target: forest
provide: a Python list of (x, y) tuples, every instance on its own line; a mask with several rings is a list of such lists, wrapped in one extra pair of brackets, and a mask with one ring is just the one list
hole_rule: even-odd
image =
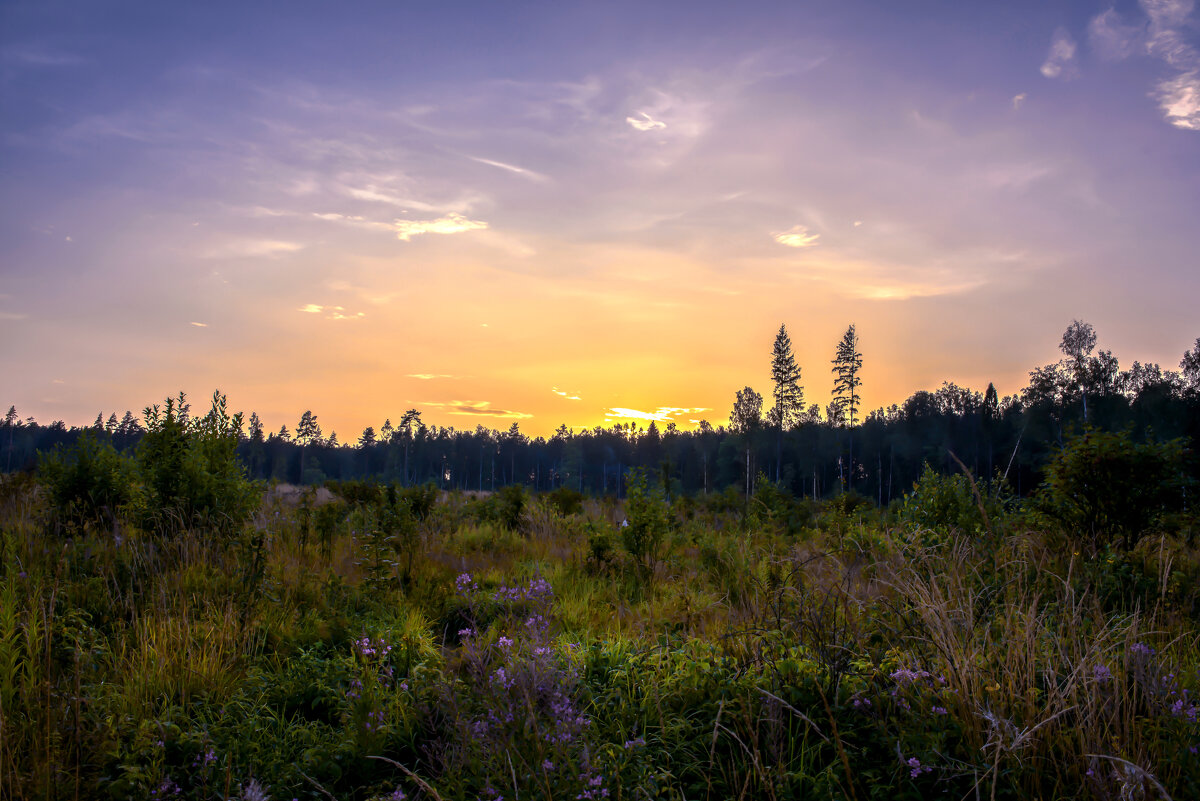
[(1035, 369), (1018, 397), (946, 386), (864, 415), (859, 398), (861, 358), (853, 326), (833, 354), (834, 400), (824, 411), (807, 405), (785, 328), (774, 340), (771, 408), (749, 387), (737, 392), (728, 424), (691, 431), (622, 425), (531, 439), (519, 433), (428, 427), (412, 412), (343, 446), (306, 411), (296, 430), (266, 436), (216, 392), (202, 415), (181, 395), (83, 430), (5, 418), (0, 496), (0, 799), (345, 799), (349, 801), (484, 799), (1179, 799), (1200, 797), (1200, 523), (1195, 504), (1200, 407), (1200, 339), (1175, 371), (1136, 363), (1123, 371), (1086, 323), (1073, 322), (1062, 338), (1062, 361)]
[[(1074, 321), (1062, 338), (1063, 360), (1031, 370), (1029, 384), (1018, 394), (1000, 398), (991, 384), (982, 392), (947, 383), (935, 391), (918, 391), (901, 404), (864, 412), (859, 394), (861, 360), (853, 325), (834, 354), (835, 399), (825, 409), (805, 403), (787, 331), (781, 326), (768, 364), (775, 389), (765, 412), (763, 398), (749, 386), (737, 392), (728, 420), (715, 427), (704, 419), (695, 431), (629, 422), (574, 432), (561, 425), (550, 438), (523, 436), (517, 422), (505, 431), (426, 426), (418, 409), (410, 409), (343, 444), (334, 432), (326, 438), (313, 411), (305, 411), (294, 429), (267, 433), (254, 412), (239, 430), (238, 456), (250, 479), (313, 485), (331, 481), (395, 482), (405, 487), (433, 483), (440, 489), (488, 491), (519, 483), (536, 492), (568, 487), (589, 496), (624, 495), (628, 474), (639, 469), (667, 477), (672, 492), (690, 496), (751, 489), (760, 473), (791, 494), (818, 499), (853, 490), (883, 507), (904, 494), (928, 466), (940, 472), (955, 472), (957, 459), (988, 482), (999, 473), (1017, 494), (1026, 495), (1036, 487), (1048, 457), (1061, 448), (1065, 438), (1087, 426), (1106, 431), (1130, 431), (1136, 439), (1200, 441), (1200, 339), (1182, 356), (1178, 371), (1136, 362), (1123, 371), (1111, 351), (1095, 351), (1096, 333), (1089, 324)], [(145, 421), (127, 410), (122, 419), (101, 413), (89, 429), (22, 421), (11, 406), (0, 431), (4, 470), (33, 469), (39, 456), (89, 433), (123, 453), (133, 453), (145, 432)], [(191, 406), (183, 395), (172, 400), (176, 413), (186, 420)]]

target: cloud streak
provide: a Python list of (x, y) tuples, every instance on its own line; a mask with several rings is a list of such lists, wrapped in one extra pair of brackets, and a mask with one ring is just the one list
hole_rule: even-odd
[(448, 415), (465, 416), (487, 417), (511, 419), (526, 419), (533, 418), (532, 414), (511, 410), (491, 408), (491, 401), (471, 401), (455, 400), (446, 402), (425, 402), (421, 405), (445, 409)]
[(405, 242), (411, 241), (413, 237), (429, 233), (447, 235), (489, 229), (489, 223), (482, 221), (471, 220), (457, 213), (452, 212), (446, 216), (434, 220), (414, 221), (397, 219), (393, 226), (398, 239)]
[(605, 417), (611, 419), (643, 420), (658, 422), (671, 422), (678, 416), (692, 414), (710, 410), (708, 407), (658, 407), (655, 411), (650, 412), (624, 407), (611, 407), (605, 411)]
[(365, 313), (361, 312), (350, 314), (346, 313), (345, 307), (339, 306), (326, 306), (309, 303), (297, 309), (297, 310), (304, 313), (323, 315), (325, 319), (334, 320), (357, 320), (365, 317)]
[(774, 241), (784, 246), (795, 248), (805, 248), (817, 246), (820, 234), (809, 233), (809, 229), (806, 226), (798, 225), (786, 231), (773, 234)]
[(666, 129), (667, 127), (666, 123), (658, 120), (653, 119), (650, 115), (644, 112), (638, 112), (640, 118), (632, 116), (626, 117), (626, 122), (635, 129), (642, 132), (647, 132)]

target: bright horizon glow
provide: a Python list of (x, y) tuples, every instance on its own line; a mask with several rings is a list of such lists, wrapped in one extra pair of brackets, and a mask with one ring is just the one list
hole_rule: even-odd
[(1186, 3), (928, 5), (921, 12), (861, 1), (758, 4), (750, 10), (709, 2), (646, 4), (617, 0), (593, 8), (550, 3), (357, 10), (300, 5), (283, 18), (271, 9), (215, 1), (199, 9), (148, 3), (117, 13), (106, 5), (9, 4), (0, 13), (0, 75), (5, 83), (0, 194), (0, 403), (40, 420), (82, 425), (187, 392), (196, 410), (219, 388), (233, 409), (258, 413), (268, 431), (294, 427), (306, 409), (345, 443), (415, 407), (428, 425), (520, 429), (531, 436), (627, 422), (726, 425), (736, 391), (749, 384), (770, 403), (770, 346), (781, 323), (791, 335), (807, 404), (828, 404), (834, 347), (852, 322), (861, 338), (866, 412), (950, 382), (1007, 396), (1025, 387), (1030, 369), (1058, 360), (1057, 342), (1072, 319), (1088, 320), (1126, 369), (1136, 360), (1173, 369), (1200, 333), (1194, 227), (1200, 205), (1200, 13)]

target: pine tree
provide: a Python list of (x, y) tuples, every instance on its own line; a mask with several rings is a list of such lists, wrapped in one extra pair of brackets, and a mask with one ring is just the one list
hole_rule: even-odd
[(249, 431), (248, 429), (249, 438), (252, 442), (261, 443), (264, 439), (262, 423), (256, 412), (252, 412), (249, 421)]
[(777, 446), (775, 480), (780, 481), (781, 470), (783, 433), (793, 428), (799, 423), (803, 407), (803, 388), (799, 386), (800, 370), (793, 355), (791, 341), (785, 327), (782, 323), (774, 343), (771, 368), (775, 403), (770, 415), (771, 421), (776, 428)]
[(362, 448), (370, 448), (376, 443), (376, 434), (374, 428), (371, 426), (367, 426), (360, 436), (358, 444)]
[(830, 415), (831, 421), (835, 414), (842, 420), (846, 422), (851, 430), (848, 436), (849, 444), (849, 456), (848, 469), (843, 475), (848, 476), (850, 485), (853, 485), (854, 470), (853, 451), (853, 429), (855, 425), (856, 415), (861, 399), (858, 390), (862, 382), (858, 374), (862, 364), (862, 356), (858, 349), (858, 339), (852, 323), (837, 347), (832, 370), (835, 375), (834, 388), (834, 399), (830, 406)]
[(862, 383), (858, 373), (862, 366), (862, 354), (857, 350), (858, 340), (853, 323), (848, 329), (837, 348), (832, 370), (835, 375), (834, 388), (835, 403), (838, 410), (852, 429), (855, 425), (856, 416), (861, 400), (858, 390)]
[(317, 422), (317, 418), (310, 410), (306, 410), (303, 414), (296, 429), (296, 441), (301, 444), (300, 468), (299, 484), (304, 482), (304, 465), (306, 448), (308, 444), (320, 441), (322, 434), (321, 428)]

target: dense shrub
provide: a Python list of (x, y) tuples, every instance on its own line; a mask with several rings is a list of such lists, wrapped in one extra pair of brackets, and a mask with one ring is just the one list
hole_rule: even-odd
[(1034, 497), (1035, 516), (1043, 522), (1056, 527), (1093, 552), (1109, 543), (1126, 550), (1132, 548), (1144, 534), (1154, 529), (1164, 515), (1183, 507), (1187, 482), (1183, 469), (1184, 450), (1180, 441), (1136, 443), (1128, 432), (1114, 433), (1090, 429), (1069, 440), (1061, 451), (1054, 455), (1046, 469), (1045, 480)]
[(47, 491), (51, 510), (57, 521), (72, 529), (93, 525), (102, 528), (111, 528), (117, 517), (135, 498), (135, 473), (133, 464), (114, 449), (110, 442), (91, 432), (85, 432), (71, 448), (57, 448), (42, 460), (39, 466), (40, 477)]
[(545, 499), (562, 515), (567, 516), (580, 513), (583, 508), (583, 494), (569, 487), (562, 486), (544, 495)]
[(648, 578), (653, 572), (655, 564), (660, 560), (669, 536), (671, 524), (670, 508), (659, 492), (648, 487), (644, 474), (636, 473), (630, 482), (625, 503), (626, 519), (621, 529), (622, 541), (638, 572), (644, 578)]
[(978, 498), (969, 478), (966, 474), (946, 475), (939, 473), (927, 464), (922, 475), (900, 505), (898, 515), (901, 522), (909, 527), (932, 530), (944, 534), (955, 532), (968, 535), (979, 535), (988, 533), (1004, 515), (1004, 496), (997, 494), (984, 495), (981, 490)]
[(223, 533), (234, 532), (246, 521), (257, 503), (258, 492), (235, 455), (242, 423), (241, 412), (231, 416), (227, 413), (225, 396), (214, 391), (211, 410), (202, 418), (188, 418), (183, 393), (177, 400), (168, 398), (163, 409), (156, 405), (144, 410), (147, 431), (139, 445), (137, 457), (139, 471), (146, 493), (145, 523), (154, 530), (166, 532), (194, 526)]

